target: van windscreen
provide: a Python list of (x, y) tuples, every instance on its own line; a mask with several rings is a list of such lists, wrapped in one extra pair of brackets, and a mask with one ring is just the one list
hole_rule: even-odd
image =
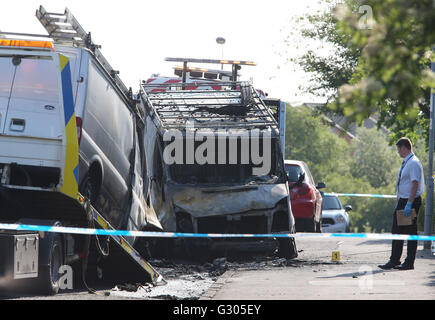
[[(280, 158), (277, 151), (279, 147), (277, 139), (272, 139), (270, 154), (270, 167), (266, 175), (255, 175), (253, 169), (266, 164), (254, 165), (251, 158), (248, 163), (242, 163), (241, 158), (242, 151), (240, 145), (240, 140), (238, 141), (237, 156), (237, 164), (230, 164), (228, 144), (226, 146), (226, 164), (218, 164), (219, 153), (219, 149), (216, 143), (215, 157), (215, 161), (212, 165), (208, 163), (204, 164), (173, 164), (169, 165), (169, 169), (171, 177), (176, 183), (185, 184), (249, 184), (276, 184), (285, 182), (285, 174), (279, 160)], [(184, 156), (186, 156), (186, 150), (184, 144)], [(198, 147), (199, 143), (194, 146)], [(261, 149), (261, 154), (264, 154)], [(183, 159), (186, 163), (186, 158)]]

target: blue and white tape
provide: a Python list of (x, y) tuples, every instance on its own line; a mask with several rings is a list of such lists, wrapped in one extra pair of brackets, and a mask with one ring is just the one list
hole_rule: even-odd
[(370, 194), (362, 194), (344, 193), (324, 193), (325, 196), (333, 196), (352, 197), (363, 197), (382, 198), (397, 198), (397, 196), (395, 195), (388, 195)]
[(0, 224), (0, 230), (34, 231), (41, 232), (67, 233), (74, 234), (91, 235), (133, 237), (151, 237), (174, 238), (291, 238), (363, 238), (373, 240), (408, 240), (435, 241), (435, 236), (413, 235), (387, 234), (361, 233), (302, 233), (290, 234), (286, 233), (270, 234), (213, 234), (191, 233), (154, 232), (142, 231), (113, 230), (82, 228), (69, 227), (49, 226), (14, 224)]

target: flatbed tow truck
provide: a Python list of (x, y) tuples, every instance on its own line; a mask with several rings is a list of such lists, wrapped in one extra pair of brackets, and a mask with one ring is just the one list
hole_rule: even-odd
[[(2, 32), (6, 36), (15, 38), (0, 37), (0, 223), (39, 226), (53, 226), (107, 229), (144, 230), (150, 210), (144, 199), (141, 176), (138, 172), (143, 154), (137, 141), (143, 138), (141, 113), (130, 89), (126, 88), (119, 77), (92, 41), (90, 33), (86, 33), (68, 9), (63, 13), (49, 13), (41, 6), (35, 14), (47, 31), (49, 35), (22, 34)], [(117, 281), (123, 281), (123, 275), (134, 270), (139, 273), (144, 282), (151, 282), (155, 285), (166, 284), (165, 280), (134, 248), (134, 239), (118, 236), (103, 236), (33, 231), (0, 229), (0, 292), (16, 288), (47, 294), (57, 294), (62, 287), (60, 281), (66, 266), (70, 266), (75, 279), (77, 269), (85, 284), (89, 274), (101, 278), (101, 270), (115, 269)], [(130, 201), (122, 216), (117, 220), (112, 212), (97, 210), (92, 197), (93, 187), (79, 181), (79, 159), (82, 155), (83, 137), (80, 145), (82, 119), (75, 113), (80, 99), (80, 83), (88, 84), (87, 75), (78, 74), (78, 81), (71, 68), (72, 58), (66, 53), (81, 50), (96, 67), (106, 80), (106, 88), (110, 87), (127, 106), (133, 116), (134, 146), (130, 163), (128, 191)], [(41, 103), (40, 93), (50, 85), (45, 82), (52, 74), (55, 91), (47, 93), (42, 100), (42, 108), (37, 110), (37, 103)], [(36, 73), (28, 73), (43, 67)], [(25, 86), (20, 83), (21, 79), (25, 80)], [(35, 130), (38, 117), (40, 122)], [(52, 101), (47, 100), (50, 93)], [(130, 222), (134, 217), (136, 224)], [(22, 72), (28, 72), (21, 78)], [(33, 113), (26, 112), (32, 108)], [(46, 41), (37, 38), (51, 39)]]

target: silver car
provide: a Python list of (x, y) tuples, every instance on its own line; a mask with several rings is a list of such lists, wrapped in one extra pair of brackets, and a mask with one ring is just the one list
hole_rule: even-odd
[(323, 195), (322, 212), (322, 231), (325, 233), (334, 233), (349, 232), (350, 228), (349, 217), (348, 212), (352, 210), (352, 206), (348, 205), (343, 208), (341, 203), (337, 196), (333, 195)]

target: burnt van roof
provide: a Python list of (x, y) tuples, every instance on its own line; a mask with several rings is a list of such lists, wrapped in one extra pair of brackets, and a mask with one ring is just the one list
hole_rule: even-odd
[(207, 128), (214, 130), (221, 129), (271, 129), (273, 135), (279, 135), (278, 125), (270, 109), (266, 106), (250, 83), (246, 82), (200, 81), (182, 82), (150, 83), (142, 82), (141, 87), (141, 99), (147, 112), (151, 117), (162, 135), (168, 129), (185, 129), (188, 121), (192, 121), (196, 129)]

